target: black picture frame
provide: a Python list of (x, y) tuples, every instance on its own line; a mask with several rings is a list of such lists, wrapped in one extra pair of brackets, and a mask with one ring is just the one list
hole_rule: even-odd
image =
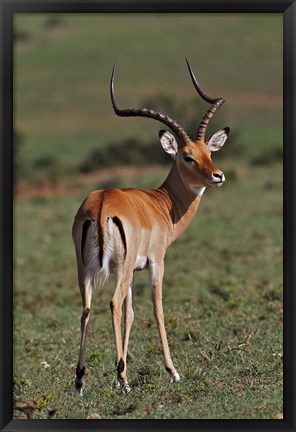
[[(1, 54), (1, 117), (0, 121), (1, 141), (1, 181), (0, 186), (1, 208), (1, 259), (0, 263), (1, 287), (1, 325), (0, 329), (1, 339), (0, 359), (1, 363), (0, 379), (2, 396), (0, 408), (1, 431), (57, 430), (107, 430), (136, 431), (161, 430), (208, 430), (281, 431), (296, 431), (295, 410), (295, 365), (296, 361), (295, 348), (295, 318), (296, 314), (294, 289), (295, 283), (295, 233), (294, 229), (295, 211), (295, 139), (296, 61), (295, 57), (296, 47), (296, 0), (253, 0), (245, 1), (229, 0), (225, 1), (215, 0), (167, 0), (91, 1), (52, 1), (42, 0), (28, 1), (0, 0)], [(284, 400), (284, 420), (117, 420), (57, 420), (53, 421), (31, 420), (13, 420), (13, 399), (12, 395), (13, 367), (13, 174), (13, 14), (22, 13), (86, 13), (123, 12), (128, 13), (139, 12), (162, 13), (166, 12), (177, 13), (185, 12), (246, 13), (258, 12), (283, 14), (284, 32), (283, 36), (284, 44), (284, 231)]]

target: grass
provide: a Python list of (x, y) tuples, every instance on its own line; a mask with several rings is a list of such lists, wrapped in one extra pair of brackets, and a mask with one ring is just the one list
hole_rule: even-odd
[[(261, 167), (244, 166), (244, 177), (231, 180), (219, 191), (207, 190), (195, 221), (181, 238), (168, 250), (164, 283), (164, 303), (167, 329), (173, 358), (181, 376), (181, 382), (174, 385), (168, 385), (168, 377), (162, 363), (162, 354), (152, 310), (147, 271), (136, 274), (135, 303), (135, 319), (130, 340), (129, 375), (133, 391), (127, 398), (120, 394), (112, 387), (116, 376), (114, 365), (114, 346), (109, 304), (113, 288), (113, 277), (103, 291), (94, 295), (91, 328), (86, 362), (87, 368), (85, 395), (81, 398), (73, 398), (71, 394), (78, 353), (81, 309), (70, 230), (73, 217), (88, 185), (82, 184), (79, 190), (62, 197), (18, 198), (16, 205), (16, 234), (15, 344), (15, 397), (37, 401), (38, 408), (33, 418), (46, 418), (48, 409), (57, 409), (57, 418), (85, 418), (92, 413), (99, 413), (103, 418), (270, 418), (282, 409), (282, 248), (281, 229), (282, 187), (280, 165), (274, 164)], [(142, 177), (123, 178), (122, 185), (148, 185)], [(152, 187), (165, 174), (162, 170), (156, 177), (148, 179)], [(223, 169), (226, 173), (234, 163), (225, 160)], [(17, 412), (16, 417), (21, 418), (25, 415)], [(50, 365), (45, 369), (42, 361)], [(269, 184), (271, 173), (274, 180)]]
[[(282, 99), (281, 91), (282, 23), (280, 15), (179, 15), (177, 20), (171, 15), (98, 16), (67, 15), (51, 16), (17, 15), (15, 22), (15, 127), (23, 138), (19, 146), (18, 162), (27, 185), (15, 199), (14, 380), (15, 418), (25, 418), (31, 403), (36, 419), (48, 418), (48, 411), (54, 411), (57, 419), (84, 418), (95, 413), (105, 419), (152, 418), (269, 419), (282, 410), (283, 397), (282, 376)], [(79, 351), (81, 302), (77, 281), (71, 227), (77, 209), (89, 191), (101, 187), (156, 187), (165, 177), (168, 169), (160, 166), (121, 170), (111, 168), (86, 176), (77, 175), (77, 166), (89, 156), (92, 150), (132, 137), (157, 147), (158, 125), (143, 119), (117, 119), (111, 111), (108, 89), (112, 64), (118, 64), (116, 83), (121, 104), (137, 105), (149, 98), (156, 103), (160, 95), (174, 97), (172, 105), (180, 106), (177, 121), (188, 119), (183, 107), (192, 102), (192, 86), (188, 78), (184, 58), (186, 54), (208, 92), (224, 96), (227, 102), (217, 117), (218, 128), (229, 125), (232, 131), (227, 144), (213, 159), (226, 175), (227, 183), (219, 190), (207, 190), (202, 200), (197, 217), (185, 233), (168, 249), (164, 276), (164, 305), (167, 331), (173, 359), (181, 377), (180, 383), (169, 385), (153, 315), (147, 271), (137, 273), (135, 283), (135, 319), (131, 333), (128, 372), (133, 391), (126, 397), (114, 389), (116, 374), (114, 365), (115, 351), (109, 305), (115, 279), (110, 278), (108, 287), (94, 295), (86, 364), (86, 386), (83, 398), (73, 398), (72, 391)]]

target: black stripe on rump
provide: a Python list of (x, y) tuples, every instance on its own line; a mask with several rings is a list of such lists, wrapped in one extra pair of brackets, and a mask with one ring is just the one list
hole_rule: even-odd
[(98, 235), (99, 253), (99, 259), (100, 267), (102, 267), (103, 257), (103, 246), (104, 242), (103, 237), (103, 231), (102, 227), (100, 223), (100, 220), (98, 220)]
[(91, 223), (91, 221), (90, 219), (86, 219), (83, 225), (82, 233), (81, 244), (81, 252), (82, 260), (84, 263), (84, 250), (86, 238), (88, 229)]
[(100, 267), (102, 268), (103, 259), (104, 249), (103, 251), (104, 241), (103, 232), (103, 228), (101, 224), (101, 219), (102, 209), (106, 191), (103, 191), (100, 203), (100, 208), (98, 213), (97, 224), (98, 246), (99, 250), (98, 255)]
[(125, 256), (126, 258), (127, 251), (127, 247), (126, 238), (122, 223), (120, 219), (116, 216), (112, 218), (113, 221), (118, 228), (121, 236), (122, 241), (124, 246), (125, 252)]

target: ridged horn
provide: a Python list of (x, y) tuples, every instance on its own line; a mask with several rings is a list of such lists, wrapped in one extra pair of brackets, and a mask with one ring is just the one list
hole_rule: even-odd
[(208, 126), (210, 120), (221, 106), (224, 104), (225, 100), (222, 98), (213, 98), (208, 95), (203, 91), (198, 83), (189, 63), (186, 57), (186, 61), (192, 81), (194, 86), (196, 90), (203, 100), (213, 105), (208, 109), (208, 110), (202, 119), (199, 126), (197, 134), (196, 140), (204, 140), (205, 136)]

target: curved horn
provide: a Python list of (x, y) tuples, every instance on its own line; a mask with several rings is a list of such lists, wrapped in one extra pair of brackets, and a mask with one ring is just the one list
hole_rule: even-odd
[(171, 128), (179, 137), (185, 144), (191, 140), (185, 131), (175, 120), (164, 114), (160, 112), (157, 112), (153, 110), (145, 108), (127, 108), (123, 109), (119, 107), (114, 94), (114, 83), (115, 67), (114, 65), (112, 72), (111, 80), (110, 85), (110, 90), (112, 105), (115, 113), (119, 116), (127, 117), (132, 116), (138, 116), (145, 117), (157, 120), (161, 122)]
[(195, 77), (195, 76), (186, 57), (186, 60), (190, 75), (194, 86), (196, 90), (203, 100), (213, 105), (208, 109), (208, 110), (202, 119), (200, 125), (198, 129), (196, 140), (204, 140), (208, 125), (210, 120), (214, 115), (219, 108), (224, 104), (225, 100), (222, 98), (213, 98), (206, 94), (201, 88)]

